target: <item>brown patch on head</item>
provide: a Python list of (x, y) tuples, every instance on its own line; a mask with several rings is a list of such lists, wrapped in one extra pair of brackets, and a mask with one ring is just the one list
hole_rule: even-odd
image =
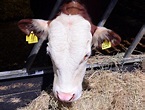
[(80, 14), (82, 10), (83, 12), (85, 10), (84, 6), (77, 2), (73, 1), (72, 2), (66, 3), (63, 5), (61, 11), (66, 14), (70, 14), (73, 15)]
[(72, 2), (66, 3), (62, 6), (61, 11), (62, 12), (65, 14), (70, 15), (68, 14), (73, 15), (77, 15), (77, 14), (82, 16), (83, 18), (87, 20), (91, 23), (91, 20), (84, 5), (79, 3), (80, 2), (73, 1)]

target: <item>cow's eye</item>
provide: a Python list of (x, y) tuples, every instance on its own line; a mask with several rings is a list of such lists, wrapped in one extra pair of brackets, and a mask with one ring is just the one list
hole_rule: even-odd
[(87, 54), (84, 56), (84, 60), (85, 60), (91, 55)]
[(90, 54), (86, 54), (80, 63), (81, 64), (82, 63), (89, 58)]

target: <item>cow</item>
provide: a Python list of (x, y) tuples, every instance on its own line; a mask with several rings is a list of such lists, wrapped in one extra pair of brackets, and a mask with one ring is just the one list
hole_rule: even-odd
[(111, 30), (104, 27), (95, 26), (91, 21), (91, 18), (90, 18), (84, 5), (83, 5), (79, 2), (75, 1), (71, 1), (63, 4), (61, 8), (60, 7), (60, 11), (53, 20), (31, 19), (25, 19), (18, 21), (18, 25), (21, 30), (28, 35), (33, 31), (35, 35), (42, 38), (43, 39), (48, 39), (47, 47), (46, 50), (48, 54), (49, 54), (52, 61), (54, 74), (53, 89), (54, 96), (61, 101), (66, 102), (71, 102), (75, 101), (81, 97), (82, 91), (82, 84), (84, 76), (86, 71), (86, 67), (87, 61), (91, 54), (91, 50), (92, 46), (96, 47), (97, 48), (102, 48), (102, 43), (106, 40), (111, 43), (112, 47), (117, 45), (119, 44), (121, 40), (120, 36)]

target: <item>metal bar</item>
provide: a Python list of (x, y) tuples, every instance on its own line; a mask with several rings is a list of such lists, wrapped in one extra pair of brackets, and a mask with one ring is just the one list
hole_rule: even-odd
[[(40, 48), (42, 45), (44, 41), (44, 39), (40, 38), (37, 44), (35, 44), (29, 56), (28, 57), (28, 58), (26, 62), (26, 66), (25, 66), (27, 71), (28, 73), (30, 69), (36, 57), (36, 56), (38, 53), (40, 49)], [(57, 1), (49, 17), (49, 19), (52, 19), (55, 15), (58, 10), (58, 8), (63, 0), (57, 0)]]
[[(122, 64), (128, 64), (138, 62), (143, 62), (141, 61), (145, 60), (145, 57), (135, 57), (137, 58), (132, 58), (122, 59), (120, 62), (119, 60), (117, 64), (121, 65)], [(107, 66), (114, 64), (114, 62), (108, 62), (110, 63), (106, 62), (107, 63), (99, 63), (101, 64), (97, 63), (91, 64), (87, 64), (86, 68), (87, 66), (87, 69), (92, 68), (102, 67), (106, 65), (109, 65)]]
[(108, 18), (116, 5), (118, 1), (119, 0), (111, 0), (111, 1), (106, 10), (102, 18), (102, 19), (98, 24), (98, 26), (104, 26)]
[(57, 0), (57, 1), (49, 17), (49, 19), (53, 19), (53, 18), (56, 14), (58, 10), (58, 8), (62, 2), (64, 0)]
[(39, 50), (40, 50), (41, 46), (44, 41), (45, 40), (40, 38), (38, 43), (34, 45), (34, 46), (30, 54), (27, 59), (25, 66), (25, 67), (28, 73), (30, 70), (31, 66), (33, 63)]
[(30, 71), (29, 72), (28, 74), (25, 68), (23, 69), (18, 70), (8, 71), (0, 72), (0, 81), (3, 80), (17, 78), (29, 77), (33, 76), (37, 76), (47, 74), (53, 74), (53, 70), (51, 66), (50, 68), (35, 68)]
[(139, 32), (136, 36), (134, 40), (131, 45), (130, 45), (128, 49), (125, 53), (124, 58), (128, 58), (132, 53), (136, 47), (137, 45), (140, 41), (143, 36), (144, 34), (145, 36), (145, 25), (143, 25), (140, 30)]
[[(34, 68), (29, 72), (31, 73), (27, 73), (26, 70), (26, 69), (17, 70), (9, 71), (0, 72), (0, 81), (3, 80), (15, 78), (29, 77), (33, 76), (37, 76), (47, 74), (53, 74), (53, 70), (51, 66), (50, 68)], [(144, 62), (145, 65), (145, 58), (144, 56), (142, 57), (139, 56), (135, 58), (131, 58), (123, 59), (116, 64), (118, 65), (122, 65), (124, 66), (129, 64), (131, 65), (132, 63), (139, 62)], [(109, 66), (107, 67), (114, 65), (114, 62), (108, 62), (110, 63), (105, 62), (107, 63), (101, 63), (87, 64), (86, 67), (88, 69), (94, 68), (98, 68), (103, 69), (100, 67)], [(113, 68), (116, 66), (112, 67)], [(144, 70), (144, 67), (143, 68)]]
[(26, 69), (20, 69), (22, 70), (18, 70), (8, 71), (0, 72), (0, 80), (13, 78), (20, 77), (28, 75), (26, 72)]

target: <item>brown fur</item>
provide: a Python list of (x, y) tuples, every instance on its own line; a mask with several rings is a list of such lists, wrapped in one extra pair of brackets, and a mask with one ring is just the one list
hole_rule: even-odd
[(66, 3), (62, 6), (61, 11), (62, 12), (65, 14), (70, 15), (68, 14), (73, 15), (78, 15), (82, 16), (82, 17), (90, 22), (91, 26), (91, 31), (92, 35), (97, 28), (96, 26), (92, 24), (91, 19), (89, 16), (89, 15), (84, 5), (83, 5), (78, 2), (72, 1), (73, 2)]

